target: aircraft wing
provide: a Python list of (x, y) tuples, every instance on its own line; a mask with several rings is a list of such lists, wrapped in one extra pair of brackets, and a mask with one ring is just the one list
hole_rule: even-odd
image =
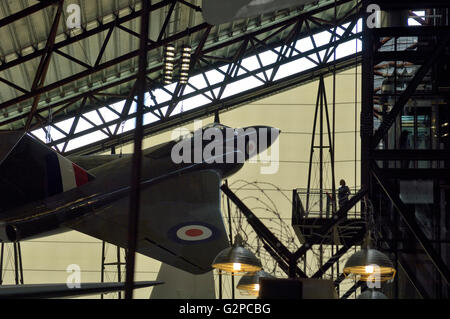
[[(73, 297), (105, 293), (120, 291), (125, 289), (125, 283), (121, 282), (112, 282), (110, 283), (81, 283), (79, 288), (70, 288), (65, 284), (37, 284), (15, 285), (4, 285), (0, 286), (0, 298), (4, 299), (11, 298), (54, 298)], [(143, 281), (134, 283), (134, 289), (150, 287), (153, 286), (163, 284), (163, 282), (157, 281)]]
[[(141, 200), (137, 249), (138, 253), (161, 261), (194, 274), (204, 273), (212, 269), (211, 265), (216, 255), (223, 249), (229, 246), (220, 208), (220, 192), (221, 176), (216, 170), (200, 170), (189, 173), (174, 176), (141, 190)], [(129, 199), (125, 197), (120, 199), (113, 203), (107, 208), (85, 216), (75, 224), (68, 227), (73, 229), (121, 247), (127, 247)]]

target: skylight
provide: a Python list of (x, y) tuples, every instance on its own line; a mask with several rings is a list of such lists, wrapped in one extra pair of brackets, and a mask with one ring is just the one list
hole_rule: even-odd
[[(279, 47), (261, 52), (256, 55), (244, 58), (239, 64), (226, 64), (214, 69), (190, 77), (181, 99), (169, 114), (165, 113), (170, 109), (168, 105), (171, 100), (177, 84), (173, 83), (153, 90), (145, 95), (144, 125), (155, 123), (162, 120), (162, 116), (171, 117), (214, 102), (215, 99), (221, 99), (233, 96), (264, 85), (269, 80), (278, 81), (283, 79), (319, 66), (323, 63), (329, 63), (335, 59), (340, 59), (361, 51), (363, 43), (357, 38), (362, 28), (360, 18), (350, 34), (353, 38), (345, 42), (340, 40), (350, 22), (337, 28), (338, 37), (333, 36), (333, 28), (312, 35), (314, 42), (309, 36), (295, 41), (288, 46)], [(92, 111), (84, 113), (76, 126), (74, 138), (66, 144), (64, 151), (70, 151), (107, 138), (112, 134), (119, 134), (135, 129), (135, 122), (136, 102), (132, 103), (127, 117), (121, 120), (120, 116), (123, 112), (125, 100), (105, 106), (96, 111)], [(51, 124), (59, 129), (49, 127), (52, 142), (58, 144), (58, 150), (62, 152), (60, 141), (65, 137), (63, 132), (69, 133), (74, 118)], [(43, 128), (30, 132), (45, 143), (47, 138)], [(333, 53), (329, 46), (334, 40), (341, 42)], [(234, 68), (235, 72), (229, 74), (225, 88), (221, 89), (228, 70)], [(103, 125), (103, 129), (92, 132), (93, 125)], [(419, 16), (423, 16), (425, 12), (415, 12)], [(271, 77), (276, 70), (273, 80)]]

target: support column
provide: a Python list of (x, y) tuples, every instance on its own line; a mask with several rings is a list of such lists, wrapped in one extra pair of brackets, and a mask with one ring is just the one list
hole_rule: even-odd
[(130, 198), (128, 243), (126, 267), (125, 299), (132, 299), (133, 295), (133, 290), (135, 263), (135, 256), (137, 241), (139, 213), (140, 199), (140, 190), (142, 155), (143, 125), (144, 97), (146, 90), (146, 76), (147, 60), (150, 5), (151, 0), (145, 0), (141, 2), (143, 6), (142, 11), (140, 33), (139, 66), (137, 81), (137, 91), (138, 99), (136, 117), (136, 125), (134, 139), (134, 150), (132, 162), (133, 164), (132, 169)]

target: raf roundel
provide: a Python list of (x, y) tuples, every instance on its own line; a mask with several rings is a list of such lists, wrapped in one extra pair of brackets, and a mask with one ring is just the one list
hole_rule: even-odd
[(212, 235), (212, 230), (207, 227), (201, 225), (197, 225), (193, 224), (195, 225), (189, 225), (181, 227), (177, 230), (176, 234), (179, 239), (189, 241), (195, 241), (204, 240), (210, 238)]
[(207, 225), (203, 223), (188, 223), (190, 224), (179, 225), (173, 228), (169, 232), (169, 236), (176, 241), (184, 243), (193, 243), (191, 244), (207, 241), (214, 239), (216, 232), (212, 225)]

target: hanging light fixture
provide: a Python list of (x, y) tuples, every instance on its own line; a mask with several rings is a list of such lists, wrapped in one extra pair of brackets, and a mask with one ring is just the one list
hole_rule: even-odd
[(391, 261), (386, 255), (379, 251), (372, 248), (372, 234), (375, 235), (375, 223), (373, 215), (373, 206), (371, 202), (368, 198), (365, 198), (366, 218), (366, 226), (368, 230), (364, 241), (362, 245), (362, 249), (351, 256), (346, 263), (343, 270), (345, 276), (352, 275), (359, 278), (359, 280), (371, 283), (379, 283), (389, 281), (394, 279), (396, 272)]
[(386, 255), (375, 249), (368, 248), (364, 248), (352, 255), (347, 261), (343, 271), (346, 276), (351, 275), (360, 276), (360, 280), (365, 281), (385, 282), (391, 280), (395, 277), (396, 271), (388, 257)]
[(180, 78), (179, 80), (180, 84), (187, 84), (189, 75), (189, 71), (191, 59), (191, 47), (186, 45), (182, 46), (181, 61), (180, 74)]
[(173, 77), (174, 65), (175, 53), (175, 49), (174, 45), (170, 44), (169, 44), (165, 46), (164, 55), (163, 79), (164, 84), (170, 84), (172, 81)]
[(372, 289), (369, 289), (365, 291), (358, 296), (357, 299), (388, 299), (387, 296), (380, 292)]
[(242, 239), (240, 235), (236, 235), (235, 240), (233, 246), (225, 249), (220, 252), (215, 258), (213, 262), (212, 267), (235, 275), (238, 275), (250, 272), (256, 272), (262, 269), (261, 263), (251, 251), (243, 247), (242, 243)]
[(236, 288), (250, 295), (255, 295), (255, 296), (259, 295), (260, 285), (260, 278), (276, 278), (263, 270), (253, 273), (249, 273), (244, 276), (240, 279)]

